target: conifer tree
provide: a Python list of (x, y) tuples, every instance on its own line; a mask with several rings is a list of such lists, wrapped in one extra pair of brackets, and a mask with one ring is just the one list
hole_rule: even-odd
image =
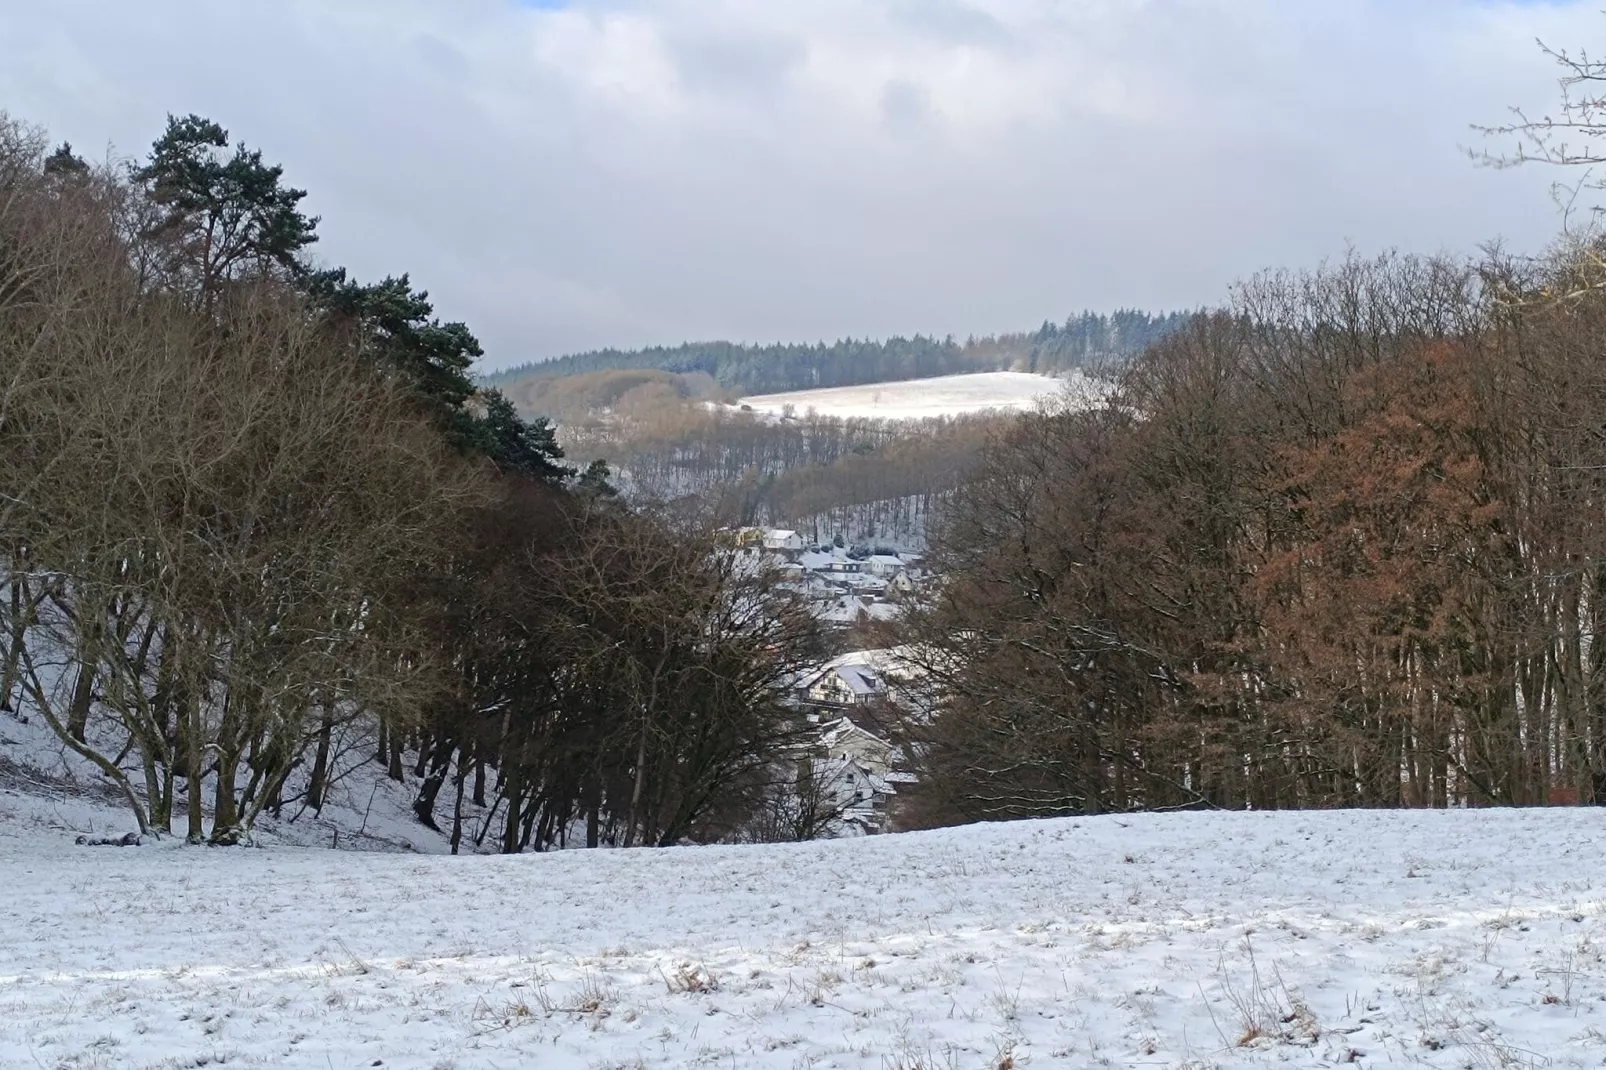
[(263, 163), (261, 153), (240, 143), (230, 154), (228, 132), (218, 123), (193, 114), (182, 118), (169, 116), (166, 132), (154, 143), (147, 163), (132, 169), (132, 178), (145, 188), (160, 214), (148, 235), (168, 250), (167, 270), (202, 307), (210, 310), (222, 285), (229, 279), (270, 273), (294, 278), (305, 272), (304, 250), (316, 240), (317, 218), (304, 215), (298, 207), (306, 193), (282, 183), (283, 168)]

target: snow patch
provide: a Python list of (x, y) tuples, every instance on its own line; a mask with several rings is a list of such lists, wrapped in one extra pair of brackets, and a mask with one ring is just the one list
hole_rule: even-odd
[(1062, 379), (1020, 372), (987, 372), (745, 397), (739, 403), (757, 412), (778, 416), (789, 413), (800, 416), (813, 412), (821, 416), (846, 418), (916, 419), (961, 415), (991, 410), (1026, 410), (1063, 396), (1075, 403), (1092, 404), (1104, 395), (1104, 387), (1077, 371)]

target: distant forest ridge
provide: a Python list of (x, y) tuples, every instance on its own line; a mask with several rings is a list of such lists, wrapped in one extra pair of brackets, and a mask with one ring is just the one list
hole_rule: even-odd
[(706, 372), (719, 386), (749, 395), (933, 377), (969, 372), (1011, 369), (1049, 374), (1126, 360), (1188, 322), (1192, 312), (1150, 313), (1129, 308), (1108, 313), (1084, 312), (1059, 324), (1045, 322), (1037, 331), (973, 337), (962, 343), (951, 338), (895, 337), (880, 341), (846, 338), (833, 343), (752, 345), (726, 342), (699, 342), (629, 351), (606, 349), (523, 364), (483, 377), (484, 384), (495, 386), (605, 371), (653, 369), (677, 373)]

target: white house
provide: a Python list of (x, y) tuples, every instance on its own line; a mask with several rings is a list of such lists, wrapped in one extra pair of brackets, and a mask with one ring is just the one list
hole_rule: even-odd
[(780, 529), (769, 529), (764, 532), (764, 546), (767, 550), (792, 553), (801, 552), (804, 545), (801, 535), (794, 530)]
[(889, 781), (850, 758), (829, 759), (817, 767), (821, 778), (819, 796), (826, 809), (836, 815), (836, 835), (858, 835), (879, 833), (886, 830), (889, 805), (895, 790)]
[(822, 794), (829, 805), (840, 813), (844, 831), (851, 833), (873, 833), (886, 830), (889, 804), (897, 792), (896, 782), (907, 782), (907, 775), (893, 771), (900, 754), (891, 744), (843, 717), (822, 727), (818, 747), (825, 759), (817, 768), (823, 778)]
[(898, 555), (888, 554), (872, 554), (863, 563), (865, 572), (884, 578), (891, 578), (904, 570), (905, 566), (903, 561)]

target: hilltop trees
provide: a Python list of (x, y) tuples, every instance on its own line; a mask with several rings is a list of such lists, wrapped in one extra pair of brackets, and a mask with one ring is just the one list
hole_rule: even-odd
[(761, 394), (1016, 368), (1046, 374), (1121, 362), (1188, 322), (1189, 313), (1152, 314), (1126, 308), (1110, 315), (1086, 312), (1068, 318), (1063, 325), (1046, 321), (1039, 330), (969, 339), (962, 343), (952, 338), (895, 337), (880, 341), (845, 338), (831, 343), (750, 345), (721, 342), (688, 343), (674, 347), (654, 347), (636, 351), (602, 350), (517, 366), (494, 375), (493, 380), (521, 400), (533, 399), (543, 384), (559, 378), (609, 372), (655, 370), (676, 373), (701, 373), (735, 394)]
[(316, 239), (316, 221), (298, 210), (306, 191), (282, 185), (282, 168), (264, 164), (260, 153), (240, 144), (229, 154), (228, 132), (216, 123), (192, 114), (182, 118), (169, 116), (166, 132), (155, 142), (147, 162), (130, 170), (146, 199), (143, 238), (164, 287), (199, 302), (208, 310), (226, 281), (275, 274), (292, 278), (305, 270), (303, 253)]

